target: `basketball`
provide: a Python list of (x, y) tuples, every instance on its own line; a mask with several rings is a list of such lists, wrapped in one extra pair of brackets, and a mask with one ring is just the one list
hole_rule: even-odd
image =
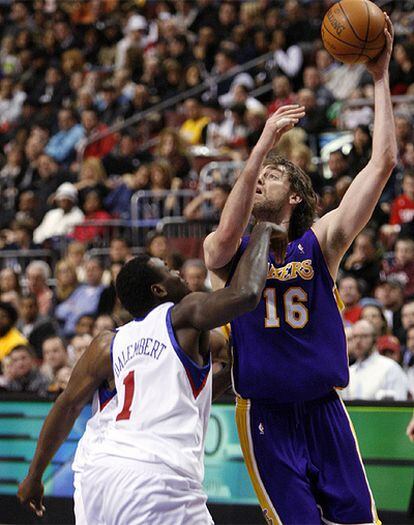
[(327, 51), (338, 61), (349, 64), (364, 63), (376, 57), (382, 50), (385, 44), (385, 37), (384, 33), (385, 23), (384, 15), (380, 8), (369, 0), (342, 0), (331, 7), (324, 16), (321, 31), (322, 40)]

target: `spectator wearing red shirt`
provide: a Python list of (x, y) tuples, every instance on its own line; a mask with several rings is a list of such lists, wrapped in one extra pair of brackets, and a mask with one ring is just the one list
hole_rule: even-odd
[[(85, 135), (85, 140), (88, 140), (92, 137), (108, 130), (108, 127), (104, 124), (99, 122), (98, 116), (96, 111), (92, 109), (89, 109), (82, 112), (81, 121)], [(112, 151), (116, 143), (115, 135), (111, 134), (99, 139), (95, 142), (93, 142), (86, 146), (84, 153), (84, 158), (95, 157), (102, 158)]]
[(85, 215), (83, 223), (75, 227), (73, 237), (76, 241), (83, 242), (89, 242), (96, 238), (102, 238), (107, 230), (107, 226), (100, 226), (96, 224), (88, 225), (88, 223), (93, 222), (93, 223), (110, 220), (112, 218), (110, 214), (103, 209), (102, 200), (98, 191), (90, 190), (86, 195), (83, 208)]
[(360, 305), (361, 293), (357, 279), (351, 276), (345, 276), (340, 280), (338, 290), (345, 307), (342, 313), (344, 318), (348, 323), (353, 324), (361, 318), (362, 306)]
[(406, 171), (403, 177), (402, 186), (403, 193), (395, 198), (391, 205), (390, 220), (390, 224), (393, 225), (402, 224), (410, 222), (414, 219), (414, 171)]

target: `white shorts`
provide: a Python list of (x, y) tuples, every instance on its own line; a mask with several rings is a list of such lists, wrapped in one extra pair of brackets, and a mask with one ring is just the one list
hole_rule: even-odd
[(212, 525), (213, 521), (206, 506), (207, 497), (200, 484), (179, 475), (164, 465), (148, 463), (111, 456), (106, 456), (99, 459), (84, 471), (81, 478), (82, 493), (87, 525)]
[(81, 479), (81, 472), (74, 472), (74, 507), (75, 521), (76, 525), (88, 525), (86, 519), (83, 502), (82, 496)]

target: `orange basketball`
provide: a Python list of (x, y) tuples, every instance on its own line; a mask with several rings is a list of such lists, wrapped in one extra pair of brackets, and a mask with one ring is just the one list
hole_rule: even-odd
[(321, 31), (322, 40), (327, 51), (336, 59), (347, 64), (364, 63), (377, 56), (382, 50), (385, 44), (385, 37), (384, 33), (385, 21), (384, 15), (380, 8), (368, 0), (341, 0), (330, 8), (324, 16)]

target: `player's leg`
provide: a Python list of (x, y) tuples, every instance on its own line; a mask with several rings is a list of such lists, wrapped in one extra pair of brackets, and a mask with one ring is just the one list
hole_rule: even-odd
[(97, 500), (90, 485), (94, 478), (102, 489), (99, 501), (106, 525), (118, 525), (122, 524), (141, 525), (213, 525), (212, 520), (206, 506), (206, 497), (201, 488), (194, 487), (194, 483), (176, 474), (162, 465), (139, 462), (134, 460), (108, 457), (97, 462), (93, 468), (82, 479), (82, 485), (85, 502), (85, 509), (89, 525), (95, 524), (94, 517), (96, 513)]
[(319, 472), (315, 484), (318, 502), (322, 510), (322, 521), (327, 524), (377, 524), (381, 523), (378, 518), (375, 505), (362, 462), (352, 424), (344, 406), (337, 393), (333, 392), (330, 398), (321, 403), (315, 402), (308, 404), (309, 413), (307, 433), (310, 456), (313, 464)]
[(74, 507), (75, 521), (76, 525), (88, 525), (85, 514), (83, 500), (82, 496), (81, 477), (81, 472), (74, 472)]
[(301, 419), (293, 410), (277, 410), (246, 400), (237, 398), (236, 419), (241, 446), (248, 471), (261, 508), (268, 523), (274, 525), (278, 524), (289, 525), (311, 525), (320, 524), (320, 514), (307, 478), (308, 462)]

